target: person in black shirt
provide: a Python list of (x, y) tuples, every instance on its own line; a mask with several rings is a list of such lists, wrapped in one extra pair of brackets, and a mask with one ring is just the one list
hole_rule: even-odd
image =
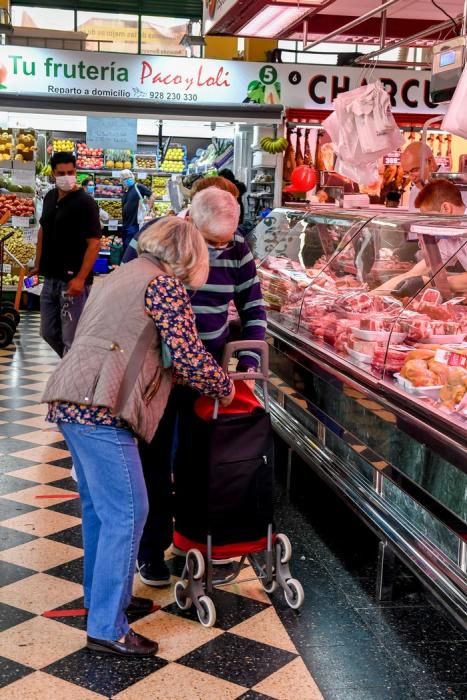
[(150, 213), (155, 200), (156, 195), (152, 193), (150, 189), (140, 183), (136, 184), (134, 175), (130, 170), (126, 169), (121, 171), (121, 176), (123, 184), (126, 189), (122, 197), (123, 221), (123, 229), (122, 233), (124, 252), (132, 238), (138, 233), (140, 226), (138, 219), (138, 210), (141, 201), (148, 198), (147, 209)]
[(247, 191), (246, 185), (242, 182), (236, 179), (233, 172), (229, 169), (224, 169), (218, 172), (219, 177), (223, 177), (231, 182), (236, 186), (239, 191), (239, 195), (237, 199), (240, 207), (239, 226), (241, 226), (244, 222), (245, 213), (243, 199), (244, 196)]
[(36, 253), (36, 272), (45, 278), (40, 300), (41, 320), (41, 337), (62, 357), (71, 346), (77, 325), (93, 281), (93, 266), (100, 249), (101, 228), (98, 207), (93, 198), (76, 184), (76, 159), (72, 153), (56, 153), (50, 161), (57, 188), (49, 190), (44, 199)]

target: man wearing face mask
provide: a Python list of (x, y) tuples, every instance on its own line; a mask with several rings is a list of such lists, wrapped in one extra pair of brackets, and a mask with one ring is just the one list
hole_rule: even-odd
[(76, 159), (72, 153), (55, 153), (50, 162), (56, 186), (47, 193), (44, 199), (36, 252), (36, 272), (45, 278), (40, 300), (41, 320), (41, 337), (62, 357), (71, 346), (79, 319), (90, 291), (93, 278), (93, 266), (98, 255), (102, 233), (97, 205), (92, 197), (76, 184)]
[(136, 184), (134, 175), (130, 170), (126, 169), (121, 172), (122, 182), (125, 188), (125, 191), (122, 198), (123, 220), (123, 248), (125, 251), (132, 238), (139, 232), (140, 224), (138, 220), (138, 211), (141, 202), (148, 198), (146, 206), (149, 213), (151, 212), (155, 199), (156, 195), (152, 193), (150, 189), (140, 183)]

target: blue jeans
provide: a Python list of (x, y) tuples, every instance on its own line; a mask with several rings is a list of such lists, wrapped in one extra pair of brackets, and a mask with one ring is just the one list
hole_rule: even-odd
[(91, 426), (61, 422), (59, 426), (71, 453), (76, 471), (81, 502), (84, 551), (84, 606), (89, 609), (87, 624), (88, 635), (97, 639), (117, 640), (128, 632), (129, 627), (125, 611), (131, 600), (136, 558), (141, 536), (148, 512), (148, 499), (136, 440), (128, 430), (98, 425)]
[(86, 285), (81, 295), (74, 297), (66, 296), (67, 283), (58, 279), (45, 278), (40, 298), (41, 326), (41, 336), (59, 356), (63, 357), (70, 348), (73, 341), (78, 323), (91, 289), (91, 285)]
[(139, 231), (139, 224), (134, 224), (136, 225), (123, 226), (122, 231), (123, 252), (125, 252), (132, 239)]

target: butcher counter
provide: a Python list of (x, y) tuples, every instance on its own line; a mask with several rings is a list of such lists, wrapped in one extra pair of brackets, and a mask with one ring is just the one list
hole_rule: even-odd
[[(378, 536), (380, 543), (376, 586), (379, 599), (390, 597), (394, 563), (401, 559), (467, 629), (467, 341), (467, 305), (461, 292), (464, 269), (460, 263), (467, 257), (467, 218), (427, 217), (389, 212), (331, 210), (327, 207), (308, 210), (276, 209), (253, 230), (250, 239), (267, 307), (271, 379), (271, 410), (275, 431), (289, 446), (289, 470), (293, 451), (324, 479)], [(404, 297), (400, 292), (402, 282), (422, 260), (425, 264), (424, 280), (417, 292)]]

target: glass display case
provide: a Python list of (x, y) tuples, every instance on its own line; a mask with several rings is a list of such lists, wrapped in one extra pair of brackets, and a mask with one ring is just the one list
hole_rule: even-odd
[[(467, 304), (467, 219), (422, 218), (411, 215), (380, 215), (369, 218), (368, 213), (318, 211), (294, 216), (283, 210), (274, 211), (257, 233), (254, 251), (270, 321), (291, 332), (303, 343), (334, 357), (342, 365), (369, 382), (381, 382), (426, 408), (457, 422), (467, 438)], [(269, 246), (261, 246), (259, 238), (262, 233)]]
[(254, 230), (251, 243), (267, 307), (270, 350), (272, 418), (278, 434), (352, 505), (380, 536), (382, 545), (378, 587), (383, 590), (386, 551), (392, 550), (420, 575), (463, 624), (467, 625), (467, 347), (467, 217), (459, 219), (366, 210), (351, 211), (318, 207), (311, 211), (275, 210)]

